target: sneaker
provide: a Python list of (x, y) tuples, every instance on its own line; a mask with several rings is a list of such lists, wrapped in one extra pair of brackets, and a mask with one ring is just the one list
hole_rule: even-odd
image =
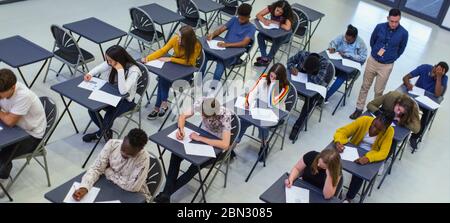
[(160, 108), (159, 112), (158, 113), (158, 117), (163, 117), (166, 113), (168, 109), (169, 108)]
[(328, 102), (330, 101), (326, 100), (324, 101), (324, 105), (326, 105), (330, 103)]
[(415, 150), (419, 149), (418, 148), (418, 146), (417, 139), (411, 137), (409, 140), (410, 144), (411, 147)]
[(156, 203), (170, 203), (170, 196), (167, 195), (163, 193), (159, 193), (154, 199), (153, 201)]
[(344, 199), (342, 203), (353, 203), (353, 199)]
[(235, 152), (233, 151), (231, 151), (230, 156), (230, 160), (232, 160), (237, 156)]
[(109, 130), (105, 133), (104, 138), (107, 143), (110, 139), (114, 138), (113, 137), (113, 131), (111, 130)]
[(291, 132), (289, 136), (289, 139), (293, 141), (296, 139), (300, 129), (298, 126), (294, 125)]
[(82, 137), (82, 139), (83, 141), (88, 143), (99, 139), (99, 135), (98, 137), (97, 133), (89, 133), (91, 134), (87, 134)]
[(158, 115), (158, 111), (154, 110), (147, 116), (148, 121), (149, 120), (153, 120), (156, 119)]
[(354, 120), (361, 116), (362, 114), (362, 110), (357, 109), (348, 117), (353, 120)]

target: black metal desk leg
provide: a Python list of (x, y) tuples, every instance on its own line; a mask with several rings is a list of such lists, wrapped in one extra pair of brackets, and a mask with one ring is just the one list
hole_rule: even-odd
[(4, 193), (8, 198), (11, 203), (13, 200), (12, 198), (2, 184), (0, 182), (0, 188), (2, 189)]

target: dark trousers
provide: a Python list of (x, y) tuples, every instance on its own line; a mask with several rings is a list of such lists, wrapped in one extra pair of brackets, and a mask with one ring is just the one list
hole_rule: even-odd
[(30, 136), (30, 137), (18, 143), (0, 149), (0, 179), (7, 179), (10, 175), (10, 174), (12, 167), (12, 160), (17, 157), (34, 151), (40, 142), (42, 140)]
[(349, 189), (346, 195), (346, 199), (354, 199), (356, 195), (359, 191), (364, 181), (363, 179), (354, 175), (353, 175), (351, 179), (350, 186), (349, 184)]
[[(186, 184), (197, 174), (198, 174), (198, 167), (192, 164), (190, 166), (186, 172), (184, 173), (179, 177), (178, 176), (179, 171), (180, 169), (180, 165), (183, 160), (183, 159), (178, 156), (174, 154), (171, 155), (170, 163), (167, 175), (166, 183), (164, 189), (162, 193), (167, 195), (170, 196), (179, 189)], [(212, 159), (200, 166), (202, 168), (213, 163), (215, 159)]]
[(431, 118), (430, 116), (432, 115), (432, 111), (427, 110), (425, 109), (421, 109), (423, 113), (421, 119), (421, 127), (419, 132), (417, 133), (413, 133), (411, 134), (411, 138), (415, 140), (419, 139), (423, 134), (429, 123)]
[[(96, 124), (99, 129), (96, 133), (99, 137), (101, 133), (101, 132), (105, 130), (110, 130), (116, 118), (122, 114), (129, 111), (133, 109), (136, 105), (134, 102), (130, 102), (126, 99), (122, 99), (118, 104), (117, 107), (109, 106), (104, 109), (106, 112), (103, 118), (102, 118), (100, 114), (100, 120), (96, 117), (96, 112), (92, 111), (88, 111), (89, 115), (90, 116), (92, 121)], [(100, 129), (100, 126), (103, 126), (104, 129)]]
[(294, 128), (298, 128), (300, 130), (303, 126), (307, 118), (309, 113), (313, 110), (315, 104), (322, 98), (320, 95), (317, 95), (309, 99), (308, 105), (306, 102), (305, 102), (300, 113), (300, 115), (298, 119), (296, 121), (294, 125)]

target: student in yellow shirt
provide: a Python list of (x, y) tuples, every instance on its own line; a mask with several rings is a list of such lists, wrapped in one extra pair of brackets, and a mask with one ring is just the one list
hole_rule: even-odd
[[(390, 126), (395, 116), (393, 112), (384, 111), (383, 113), (379, 114), (376, 118), (368, 116), (361, 116), (353, 122), (337, 130), (334, 136), (334, 141), (336, 149), (342, 153), (344, 150), (344, 145), (350, 142), (355, 145), (368, 151), (365, 155), (353, 161), (361, 165), (365, 165), (372, 162), (382, 161), (386, 159), (390, 151), (394, 133), (394, 127)], [(346, 202), (352, 202), (362, 185), (363, 179), (357, 176), (353, 175), (351, 181), (346, 197)]]
[[(158, 60), (166, 62), (170, 62), (190, 66), (196, 66), (197, 60), (201, 53), (202, 48), (200, 43), (197, 39), (194, 31), (191, 26), (186, 25), (180, 28), (179, 33), (173, 36), (168, 42), (165, 46), (149, 55), (146, 58), (142, 59), (142, 62), (146, 62), (158, 59)], [(170, 88), (172, 83), (168, 81), (163, 78), (159, 78), (158, 85), (157, 95), (157, 99), (153, 111), (146, 117), (150, 120), (156, 119), (158, 117), (163, 117), (168, 109), (168, 105), (167, 101)], [(173, 48), (173, 56), (171, 57), (164, 56)], [(188, 77), (186, 80), (190, 79), (192, 77)]]

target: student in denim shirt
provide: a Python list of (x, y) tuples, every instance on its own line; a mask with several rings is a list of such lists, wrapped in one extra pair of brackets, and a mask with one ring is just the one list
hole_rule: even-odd
[[(352, 25), (348, 25), (345, 35), (341, 35), (332, 41), (331, 41), (328, 49), (331, 53), (338, 52), (343, 58), (347, 58), (363, 64), (367, 58), (367, 48), (364, 42), (358, 35), (358, 29)], [(340, 88), (345, 81), (348, 76), (337, 70), (336, 69), (336, 79), (332, 86), (328, 89), (326, 101)], [(352, 73), (352, 79), (356, 73)]]

